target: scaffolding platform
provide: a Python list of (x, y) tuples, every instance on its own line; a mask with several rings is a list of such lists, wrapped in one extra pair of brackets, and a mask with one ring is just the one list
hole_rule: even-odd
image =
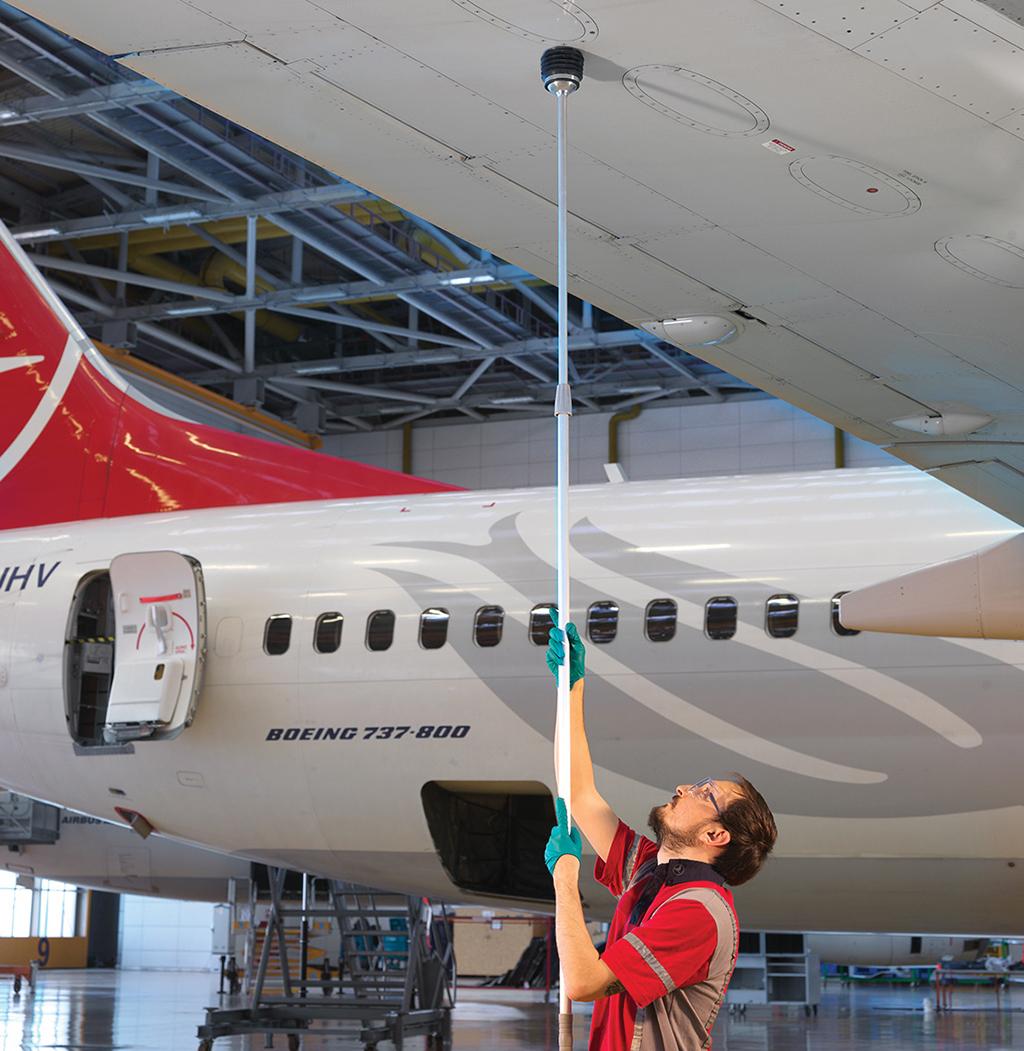
[[(426, 900), (386, 894), (337, 882), (302, 877), (301, 904), (287, 903), (284, 892), (287, 869), (269, 869), (269, 912), (245, 1006), (207, 1008), (205, 1023), (198, 1027), (199, 1051), (213, 1051), (214, 1041), (221, 1037), (262, 1034), (270, 1048), (276, 1035), (285, 1036), (289, 1051), (300, 1048), (302, 1034), (354, 1036), (354, 1024), (359, 1025), (359, 1038), (368, 1051), (387, 1041), (400, 1051), (407, 1037), (427, 1037), (427, 1048), (451, 1051), (451, 1011), (454, 1006), (454, 959), (446, 925), (437, 921), (433, 907)], [(319, 965), (309, 965), (308, 950), (311, 921), (329, 919), (338, 947), (337, 977), (328, 959)], [(271, 975), (271, 957), (276, 955), (279, 974)], [(279, 985), (281, 996), (269, 992), (272, 983)]]

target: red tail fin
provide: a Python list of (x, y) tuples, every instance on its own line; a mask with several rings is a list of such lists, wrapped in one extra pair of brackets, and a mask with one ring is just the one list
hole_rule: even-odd
[(172, 418), (134, 398), (124, 381), (110, 368), (4, 227), (0, 223), (0, 530), (66, 521), (212, 507), (442, 491), (453, 487)]

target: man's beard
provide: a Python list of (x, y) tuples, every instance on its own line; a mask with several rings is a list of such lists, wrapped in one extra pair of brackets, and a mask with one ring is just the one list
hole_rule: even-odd
[(665, 813), (668, 806), (656, 806), (651, 809), (648, 820), (648, 826), (655, 835), (657, 846), (675, 852), (699, 846), (699, 833), (704, 823), (695, 824), (690, 828), (682, 831), (669, 828), (665, 820)]

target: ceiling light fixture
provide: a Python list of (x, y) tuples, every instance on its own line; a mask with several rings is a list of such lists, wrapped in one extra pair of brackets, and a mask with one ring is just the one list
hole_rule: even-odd
[(205, 306), (195, 305), (197, 306), (177, 307), (169, 308), (164, 312), (169, 316), (189, 316), (212, 312), (215, 308), (209, 306)]
[(443, 364), (455, 362), (460, 360), (460, 356), (453, 353), (437, 353), (431, 354), (417, 354), (414, 363), (418, 365), (433, 364)]
[(297, 366), (292, 370), (296, 375), (305, 376), (325, 374), (333, 373), (339, 371), (342, 363), (332, 363), (303, 366)]
[(12, 235), (17, 242), (26, 241), (59, 235), (60, 231), (55, 227), (47, 227), (17, 232)]
[(150, 214), (142, 217), (143, 222), (150, 225), (161, 225), (167, 223), (179, 222), (196, 219), (200, 218), (202, 213), (198, 210), (194, 208)]
[(490, 400), (490, 404), (495, 405), (507, 405), (533, 403), (534, 399), (533, 396), (525, 395), (523, 396), (510, 396), (498, 398), (494, 398)]
[(619, 393), (627, 395), (653, 393), (659, 393), (663, 391), (663, 387), (656, 385), (621, 387)]
[(451, 286), (460, 286), (474, 284), (495, 282), (496, 278), (490, 274), (479, 274), (477, 275), (464, 275), (443, 280), (442, 283)]

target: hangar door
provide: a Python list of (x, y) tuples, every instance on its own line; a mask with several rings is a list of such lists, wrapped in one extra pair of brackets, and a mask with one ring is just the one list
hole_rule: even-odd
[(69, 726), (76, 742), (83, 746), (115, 745), (143, 738), (159, 739), (175, 736), (191, 723), (201, 690), (206, 654), (206, 603), (201, 566), (194, 558), (175, 552), (161, 551), (123, 554), (114, 558), (108, 571), (91, 574), (80, 583), (71, 612), (65, 678)]

